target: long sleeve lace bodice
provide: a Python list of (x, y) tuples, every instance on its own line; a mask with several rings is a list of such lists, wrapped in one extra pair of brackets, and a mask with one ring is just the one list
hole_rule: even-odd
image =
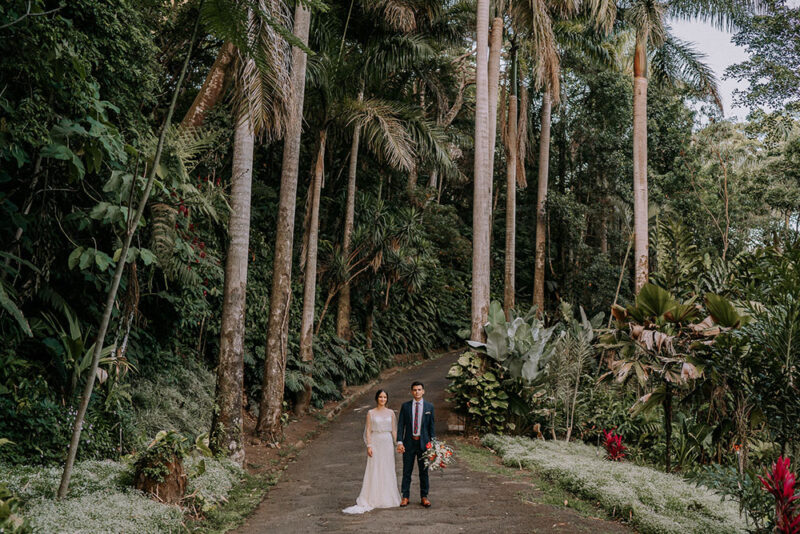
[(396, 438), (396, 416), (393, 410), (388, 409), (383, 411), (371, 410), (367, 413), (364, 436), (364, 440), (367, 447), (371, 447), (373, 442), (373, 435), (376, 433), (391, 433), (393, 442)]

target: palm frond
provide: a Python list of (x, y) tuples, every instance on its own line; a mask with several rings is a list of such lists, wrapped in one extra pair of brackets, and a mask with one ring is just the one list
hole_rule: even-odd
[(697, 50), (690, 44), (671, 35), (667, 34), (662, 46), (656, 49), (652, 55), (651, 62), (651, 69), (653, 77), (659, 82), (667, 84), (683, 84), (699, 96), (712, 98), (719, 109), (723, 109), (716, 78), (710, 66), (703, 62), (706, 56)]
[(376, 157), (386, 160), (391, 166), (409, 171), (414, 164), (414, 157), (415, 149), (413, 140), (404, 126), (401, 116), (403, 109), (400, 105), (373, 98), (360, 100), (351, 99), (344, 103), (344, 115), (348, 125), (354, 124), (360, 126), (366, 144)]
[(538, 87), (548, 87), (553, 94), (556, 101), (560, 92), (560, 63), (556, 39), (553, 29), (553, 24), (547, 0), (531, 0), (515, 5), (514, 15), (526, 32), (527, 38), (523, 41), (522, 52), (531, 58), (534, 78)]
[(750, 14), (764, 12), (772, 4), (765, 0), (670, 0), (667, 4), (667, 14), (672, 17), (685, 20), (698, 20), (709, 23), (721, 30), (730, 31), (736, 29), (738, 21)]
[(245, 55), (240, 48), (240, 74), (237, 78), (237, 92), (238, 116), (250, 115), (255, 132), (264, 136), (269, 140), (281, 137), (288, 118), (291, 86), (290, 69), (290, 48), (283, 31), (278, 31), (275, 27), (289, 25), (289, 15), (285, 4), (278, 0), (259, 0), (257, 9), (250, 12), (247, 29), (247, 33), (250, 53)]
[(657, 0), (637, 0), (624, 12), (625, 22), (631, 25), (636, 29), (638, 38), (654, 46), (658, 47), (662, 45), (666, 37), (666, 30), (664, 21), (666, 6)]

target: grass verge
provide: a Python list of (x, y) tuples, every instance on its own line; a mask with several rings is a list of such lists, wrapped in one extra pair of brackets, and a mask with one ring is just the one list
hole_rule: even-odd
[(677, 476), (627, 462), (611, 462), (604, 459), (604, 453), (598, 448), (582, 444), (532, 440), (525, 438), (491, 435), (483, 437), (483, 444), (498, 452), (505, 465), (528, 469), (585, 499), (596, 502), (612, 515), (629, 521), (636, 529), (644, 534), (718, 533), (722, 534), (745, 533), (745, 522), (734, 503), (721, 500), (720, 496), (704, 488), (694, 486)]
[(466, 441), (458, 441), (458, 460), (465, 462), (470, 469), (504, 477), (512, 480), (521, 481), (531, 484), (531, 490), (519, 492), (518, 497), (524, 502), (547, 504), (552, 506), (569, 508), (588, 518), (603, 519), (614, 519), (605, 510), (593, 503), (587, 501), (540, 476), (534, 471), (507, 466), (500, 463), (492, 451), (486, 448), (473, 445)]
[(269, 489), (277, 483), (282, 472), (275, 474), (267, 474), (255, 475), (245, 474), (241, 483), (232, 490), (225, 505), (217, 508), (208, 513), (205, 519), (191, 523), (188, 528), (192, 533), (209, 534), (221, 534), (237, 527), (256, 509)]

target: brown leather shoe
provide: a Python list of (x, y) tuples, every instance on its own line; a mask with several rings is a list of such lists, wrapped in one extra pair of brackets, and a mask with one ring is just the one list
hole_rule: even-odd
[(421, 505), (427, 508), (431, 507), (431, 503), (427, 497), (422, 497), (421, 500)]
[(409, 499), (404, 497), (404, 498), (401, 499), (400, 507), (404, 507), (408, 506), (409, 502)]

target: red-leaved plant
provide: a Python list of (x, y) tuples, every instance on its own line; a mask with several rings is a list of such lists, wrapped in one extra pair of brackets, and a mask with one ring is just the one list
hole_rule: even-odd
[(612, 461), (621, 461), (624, 459), (626, 447), (622, 444), (622, 437), (611, 431), (603, 430), (605, 437), (604, 445), (607, 452), (606, 458)]
[(798, 502), (800, 495), (795, 494), (796, 475), (790, 469), (790, 459), (781, 456), (772, 466), (771, 472), (765, 472), (766, 478), (758, 476), (762, 486), (775, 497), (776, 525), (776, 532), (783, 534), (800, 534), (800, 506)]

